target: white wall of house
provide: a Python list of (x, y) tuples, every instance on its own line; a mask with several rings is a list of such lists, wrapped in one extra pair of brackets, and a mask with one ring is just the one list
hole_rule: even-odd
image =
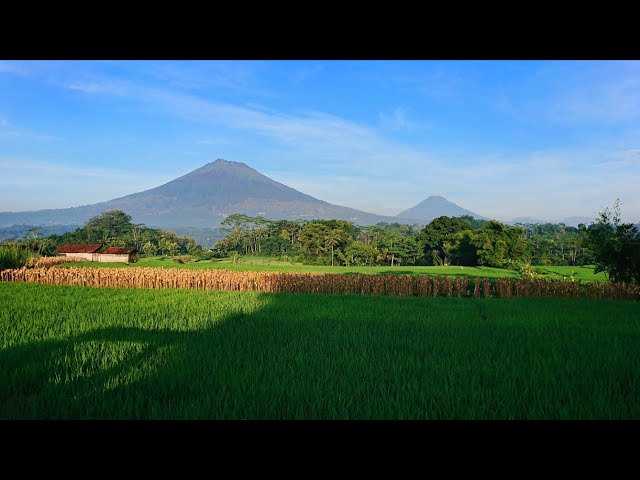
[(128, 263), (129, 261), (129, 254), (98, 254), (98, 257), (96, 261), (101, 262), (121, 262)]
[(87, 261), (95, 261), (93, 257), (97, 254), (91, 253), (62, 253), (58, 255), (65, 256), (67, 256), (76, 258), (80, 258)]
[(112, 254), (90, 253), (62, 253), (58, 255), (67, 256), (77, 258), (81, 260), (97, 262), (120, 262), (129, 263), (133, 260), (130, 258), (130, 254)]

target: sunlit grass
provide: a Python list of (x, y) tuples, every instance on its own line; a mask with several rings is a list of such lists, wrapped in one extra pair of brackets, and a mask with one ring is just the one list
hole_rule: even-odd
[(541, 266), (536, 269), (543, 274), (544, 278), (555, 279), (571, 278), (573, 275), (574, 280), (587, 281), (606, 281), (607, 279), (605, 272), (594, 273), (595, 266)]

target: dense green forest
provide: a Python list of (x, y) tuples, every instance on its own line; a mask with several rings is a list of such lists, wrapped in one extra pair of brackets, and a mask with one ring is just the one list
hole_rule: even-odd
[(358, 227), (345, 220), (322, 220), (306, 221), (270, 220), (265, 218), (236, 214), (226, 218), (221, 227), (227, 235), (215, 244), (215, 249), (221, 256), (248, 255), (277, 256), (312, 264), (353, 265), (454, 265), (503, 267), (510, 262), (524, 262), (539, 265), (582, 265), (592, 263), (594, 259), (586, 244), (586, 227), (574, 228), (563, 224), (525, 225), (508, 226), (496, 221), (477, 220), (469, 216), (454, 218), (444, 216), (437, 218), (422, 228), (412, 225), (380, 223), (374, 226)]

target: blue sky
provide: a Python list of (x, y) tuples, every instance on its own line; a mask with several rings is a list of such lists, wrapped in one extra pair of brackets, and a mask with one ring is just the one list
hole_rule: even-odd
[(432, 195), (440, 195), (484, 216), (506, 220), (521, 215), (556, 221), (569, 216), (591, 216), (620, 197), (624, 221), (640, 221), (640, 61), (46, 61), (0, 61), (0, 212), (76, 206), (103, 201), (155, 187), (218, 158), (243, 162), (274, 179), (323, 200), (375, 213), (394, 215)]

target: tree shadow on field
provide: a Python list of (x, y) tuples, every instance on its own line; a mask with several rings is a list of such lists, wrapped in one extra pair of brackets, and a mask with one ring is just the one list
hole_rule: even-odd
[[(185, 419), (325, 418), (339, 415), (337, 411), (327, 411), (326, 391), (333, 388), (335, 398), (353, 393), (353, 380), (359, 376), (359, 365), (345, 356), (345, 332), (349, 330), (340, 311), (301, 322), (299, 310), (312, 309), (327, 300), (341, 304), (340, 296), (310, 298), (292, 309), (294, 295), (270, 295), (268, 301), (252, 312), (236, 312), (193, 330), (128, 326), (100, 328), (61, 339), (36, 341), (0, 350), (0, 419)], [(183, 318), (188, 325), (188, 312), (175, 308), (176, 326)], [(355, 392), (354, 398), (366, 399), (366, 395)]]
[[(132, 327), (127, 328), (115, 327), (95, 330), (61, 340), (52, 340), (29, 343), (0, 351), (0, 389), (3, 393), (0, 403), (1, 418), (149, 418), (145, 407), (149, 395), (154, 396), (154, 386), (143, 381), (159, 374), (153, 363), (159, 368), (188, 360), (188, 352), (200, 352), (215, 338), (214, 329), (196, 332), (158, 331)], [(184, 368), (174, 374), (189, 378), (194, 370)], [(163, 388), (160, 382), (156, 382), (156, 387)]]

